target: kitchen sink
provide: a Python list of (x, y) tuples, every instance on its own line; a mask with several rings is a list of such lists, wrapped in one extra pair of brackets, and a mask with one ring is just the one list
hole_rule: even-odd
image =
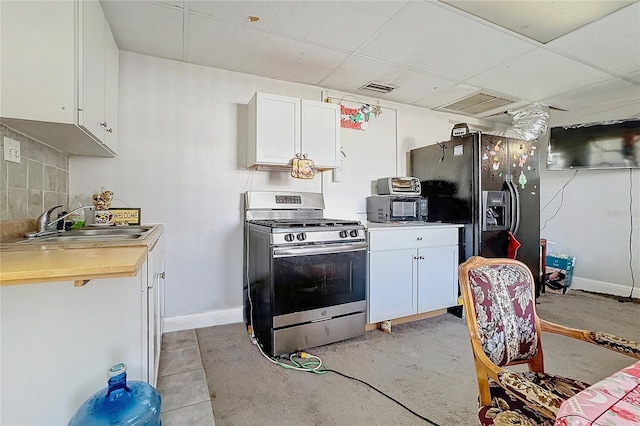
[(130, 240), (143, 239), (153, 230), (153, 226), (130, 226), (120, 227), (111, 226), (107, 227), (90, 227), (78, 229), (72, 229), (68, 231), (61, 231), (57, 233), (22, 240), (18, 243), (25, 244), (76, 242), (107, 241)]

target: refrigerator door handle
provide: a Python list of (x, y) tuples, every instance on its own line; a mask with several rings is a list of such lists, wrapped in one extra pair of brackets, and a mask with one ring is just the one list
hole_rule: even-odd
[(514, 183), (511, 175), (509, 175), (506, 180), (508, 190), (510, 194), (511, 208), (511, 220), (510, 231), (515, 235), (519, 229), (520, 219), (520, 199), (518, 190)]

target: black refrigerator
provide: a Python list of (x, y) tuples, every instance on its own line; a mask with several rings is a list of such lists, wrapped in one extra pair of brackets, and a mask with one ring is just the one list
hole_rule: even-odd
[(479, 133), (471, 133), (448, 141), (412, 150), (410, 154), (410, 176), (420, 179), (422, 195), (428, 199), (428, 221), (464, 224), (461, 235), (460, 263), (474, 255), (489, 257), (511, 257), (515, 251), (515, 258), (525, 263), (531, 270), (536, 281), (536, 293), (540, 292), (540, 203), (539, 199), (540, 185), (539, 173), (540, 155), (538, 141), (527, 141)]

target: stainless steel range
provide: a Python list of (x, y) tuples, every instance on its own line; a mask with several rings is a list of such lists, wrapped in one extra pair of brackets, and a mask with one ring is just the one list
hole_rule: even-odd
[(365, 331), (366, 291), (366, 260), (367, 244), (364, 228), (359, 221), (328, 219), (323, 218), (324, 203), (322, 193), (271, 192), (250, 191), (245, 194), (245, 318), (265, 352), (273, 356), (281, 355), (362, 335)]

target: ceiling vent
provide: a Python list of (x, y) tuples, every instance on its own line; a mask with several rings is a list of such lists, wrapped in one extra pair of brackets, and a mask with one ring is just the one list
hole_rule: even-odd
[(359, 90), (365, 90), (384, 94), (389, 93), (395, 89), (395, 87), (393, 86), (380, 83), (372, 82), (370, 82), (365, 85), (359, 88)]
[(447, 105), (441, 106), (435, 109), (467, 115), (475, 115), (480, 114), (513, 104), (515, 101), (480, 92)]

